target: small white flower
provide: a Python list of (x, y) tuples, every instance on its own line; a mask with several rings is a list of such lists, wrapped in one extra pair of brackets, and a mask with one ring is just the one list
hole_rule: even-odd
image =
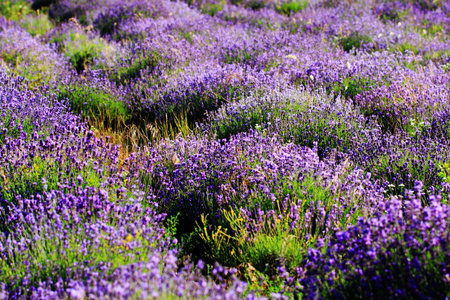
[(288, 55), (284, 58), (291, 59), (297, 60), (297, 57), (295, 55), (291, 54)]

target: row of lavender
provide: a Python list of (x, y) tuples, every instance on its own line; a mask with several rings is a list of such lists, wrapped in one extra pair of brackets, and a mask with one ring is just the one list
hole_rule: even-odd
[[(438, 1), (193, 1), (189, 3), (162, 1), (134, 2), (33, 1), (2, 1), (0, 27), (1, 89), (0, 132), (1, 268), (2, 296), (13, 298), (203, 298), (282, 297), (327, 298), (442, 298), (450, 295), (449, 245), (450, 133), (449, 129), (450, 7)], [(100, 135), (101, 131), (131, 137), (120, 147)], [(172, 138), (161, 140), (162, 130), (174, 127)]]
[(167, 214), (156, 212), (157, 203), (146, 198), (139, 188), (139, 182), (127, 172), (128, 161), (120, 162), (118, 147), (96, 138), (77, 117), (68, 112), (67, 103), (57, 101), (56, 95), (46, 90), (31, 92), (20, 78), (15, 79), (1, 72), (2, 141), (1, 150), (2, 207), (1, 214), (1, 283), (2, 298), (19, 298), (28, 297), (41, 299), (121, 298), (140, 294), (143, 298), (176, 295), (196, 298), (215, 295), (220, 298), (227, 292), (237, 299), (242, 294), (244, 285), (237, 281), (229, 291), (202, 276), (200, 270), (192, 272), (192, 265), (187, 262), (181, 270), (177, 262), (176, 240), (162, 225)]

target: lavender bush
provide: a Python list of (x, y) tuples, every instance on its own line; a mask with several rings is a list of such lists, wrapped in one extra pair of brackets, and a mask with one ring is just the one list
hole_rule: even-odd
[(246, 299), (442, 298), (450, 297), (449, 253), (450, 137), (449, 107), (450, 83), (450, 7), (445, 1), (329, 0), (229, 0), (37, 1), (0, 1), (0, 296), (12, 299), (156, 299), (163, 298)]

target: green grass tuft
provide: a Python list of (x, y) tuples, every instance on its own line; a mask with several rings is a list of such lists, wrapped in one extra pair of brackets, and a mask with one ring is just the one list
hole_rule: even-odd
[(77, 114), (81, 114), (84, 118), (88, 118), (94, 124), (102, 124), (106, 128), (113, 128), (117, 130), (123, 127), (130, 116), (127, 105), (123, 102), (119, 100), (113, 95), (103, 90), (89, 86), (89, 84), (85, 85), (63, 86), (58, 87), (60, 88), (59, 99), (69, 99), (69, 101), (72, 111)]
[(310, 1), (306, 0), (290, 0), (286, 2), (284, 2), (281, 4), (277, 5), (276, 10), (280, 13), (289, 16), (298, 12), (302, 10), (308, 6)]

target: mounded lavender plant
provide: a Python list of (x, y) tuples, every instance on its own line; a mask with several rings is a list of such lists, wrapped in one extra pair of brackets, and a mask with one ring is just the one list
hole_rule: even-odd
[(403, 198), (395, 198), (383, 203), (385, 212), (380, 212), (379, 216), (369, 219), (362, 219), (358, 221), (358, 225), (345, 231), (337, 233), (330, 243), (321, 249), (311, 249), (305, 260), (305, 265), (299, 269), (300, 283), (302, 287), (302, 294), (308, 298), (322, 297), (329, 298), (403, 298), (420, 297), (424, 299), (446, 297), (450, 290), (448, 269), (449, 261), (449, 234), (448, 230), (449, 214), (448, 205), (441, 204), (440, 195), (430, 196), (429, 206), (423, 206), (421, 199), (421, 183), (417, 182), (415, 190), (408, 190)]
[[(345, 298), (442, 298), (449, 295), (448, 258), (449, 133), (448, 110), (450, 55), (449, 5), (443, 1), (226, 0), (174, 1), (63, 0), (55, 1), (3, 1), (0, 6), (0, 283), (2, 298), (205, 298), (231, 299), (264, 297)], [(111, 144), (118, 140), (130, 142), (125, 148)], [(189, 261), (189, 257), (202, 260), (196, 264)]]

